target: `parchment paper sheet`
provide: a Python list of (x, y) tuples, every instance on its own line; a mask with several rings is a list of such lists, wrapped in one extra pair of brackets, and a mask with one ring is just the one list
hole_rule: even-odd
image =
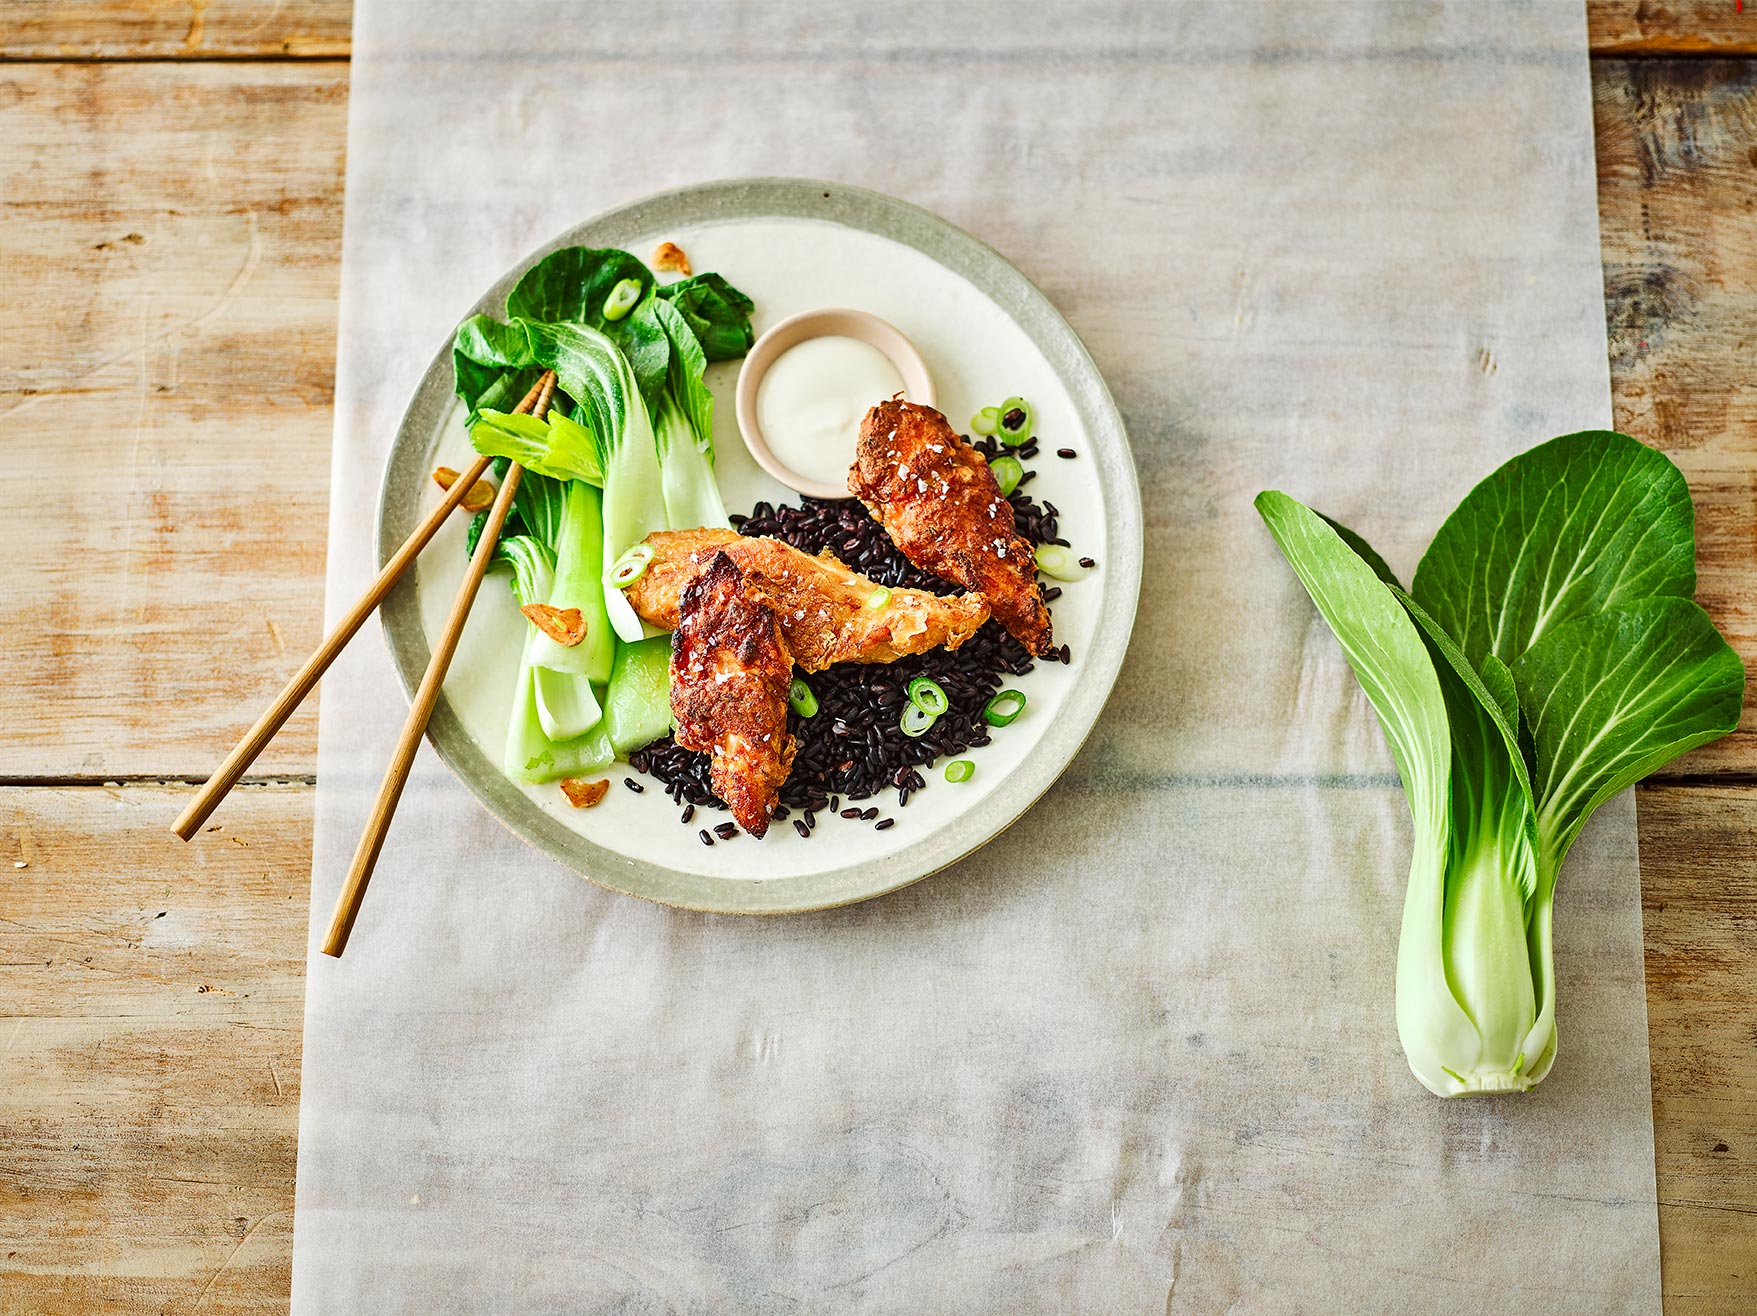
[[(1108, 377), (1132, 431), (1147, 507), (1146, 583), (1129, 663), (1099, 729), (1062, 784), (1001, 839), (958, 868), (877, 903), (820, 915), (746, 921), (678, 913), (595, 890), (507, 837), (426, 752), (418, 762), (347, 959), (310, 963), (294, 1264), (294, 1312), (1387, 1312), (1527, 1307), (1553, 1313), (1658, 1311), (1658, 1270), (1635, 828), (1628, 798), (1604, 808), (1563, 875), (1558, 912), (1561, 1054), (1552, 1078), (1525, 1098), (1442, 1104), (1409, 1077), (1394, 1034), (1391, 979), (1411, 828), (1381, 737), (1340, 656), (1248, 505), (1258, 488), (1280, 486), (1360, 528), (1406, 573), (1446, 510), (1495, 463), (1536, 440), (1609, 421), (1583, 14), (1578, 1), (1491, 6), (1384, 3), (585, 5), (362, 0), (357, 7), (329, 570), (332, 618), (368, 579), (378, 470), (405, 400), (433, 349), (481, 288), (526, 250), (594, 210), (671, 185), (754, 172), (823, 176), (885, 189), (938, 211), (1014, 257), (1070, 316)], [(405, 706), (379, 638), (369, 630), (324, 681), (313, 897), (314, 949)]]

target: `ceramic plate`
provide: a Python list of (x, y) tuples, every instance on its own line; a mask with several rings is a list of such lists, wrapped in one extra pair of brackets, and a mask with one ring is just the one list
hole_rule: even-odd
[[(471, 309), (501, 316), (506, 294), (531, 262), (561, 245), (623, 247), (645, 258), (661, 239), (680, 244), (697, 271), (717, 270), (754, 299), (756, 333), (797, 311), (827, 304), (867, 309), (901, 328), (928, 360), (941, 410), (962, 430), (973, 411), (1013, 394), (1032, 400), (1042, 448), (1031, 493), (1058, 506), (1062, 535), (1099, 566), (1053, 604), (1055, 638), (1072, 648), (1072, 665), (1044, 663), (1010, 682), (1028, 694), (1029, 709), (986, 747), (968, 752), (978, 769), (969, 783), (946, 784), (937, 764), (904, 810), (891, 790), (870, 801), (898, 822), (886, 831), (830, 816), (806, 839), (784, 824), (760, 842), (744, 836), (706, 848), (653, 780), (642, 795), (622, 788), (626, 764), (610, 769), (616, 787), (596, 809), (573, 810), (556, 786), (526, 787), (505, 778), (499, 766), (523, 626), (503, 577), (490, 577), (481, 590), (427, 733), (440, 756), (491, 812), (532, 846), (604, 887), (677, 906), (727, 913), (779, 913), (831, 907), (879, 895), (934, 873), (986, 843), (1022, 814), (1061, 774), (1093, 727), (1116, 678), (1133, 625), (1141, 570), (1142, 526), (1136, 475), (1123, 426), (1103, 381), (1071, 327), (1021, 272), (978, 240), (918, 207), (869, 191), (810, 180), (752, 179), (709, 184), (641, 200), (582, 223), (511, 269)], [(439, 495), (429, 475), (437, 464), (463, 469), (472, 457), (453, 389), (448, 330), (404, 417), (385, 469), (377, 532), (381, 563)], [(387, 640), (407, 690), (417, 686), (465, 565), (465, 517), (458, 515), (435, 540), (382, 609)], [(717, 473), (728, 510), (797, 498), (757, 468), (739, 436), (733, 407), (738, 362), (712, 365)]]

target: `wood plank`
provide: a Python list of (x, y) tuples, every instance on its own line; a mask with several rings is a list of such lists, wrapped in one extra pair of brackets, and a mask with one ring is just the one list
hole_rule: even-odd
[[(14, 66), (0, 80), (13, 138), (0, 163), (0, 295), (47, 312), (0, 324), (0, 422), (31, 486), (65, 490), (65, 500), (27, 500), (0, 604), (0, 723), (24, 730), (0, 741), (0, 777), (203, 776), (318, 637), (345, 119), (345, 70), (331, 65)], [(1668, 61), (1596, 65), (1602, 220), (1618, 424), (1672, 452), (1690, 476), (1700, 509), (1701, 598), (1750, 664), (1757, 659), (1757, 596), (1750, 564), (1757, 537), (1757, 381), (1746, 368), (1757, 302), (1757, 62)], [(1748, 711), (1742, 731), (1671, 768), (1670, 775), (1757, 770), (1757, 711)], [(296, 717), (259, 766), (265, 774), (314, 770), (314, 716)]]
[[(326, 521), (347, 84), (343, 65), (19, 65), (0, 69), (7, 144), (0, 158), (0, 304), (30, 310), (0, 319), (0, 433), (17, 496), (9, 499), (10, 545), (0, 581), (0, 774), (104, 779), (137, 774), (205, 776), (318, 639)], [(260, 762), (263, 773), (311, 773), (315, 763), (315, 706), (298, 714)]]
[(1638, 804), (1662, 1264), (1667, 1316), (1732, 1316), (1751, 1312), (1757, 1289), (1757, 788), (1691, 786), (1642, 787)]
[[(296, 57), (346, 57), (351, 51), (352, 0), (305, 0), (289, 7), (276, 0), (60, 0), (0, 0), (0, 58), (77, 59)], [(1757, 54), (1757, 4), (1740, 4), (1738, 0), (1680, 0), (1671, 4), (1645, 0), (1587, 0), (1589, 46), (1594, 54)]]
[(0, 0), (0, 58), (65, 59), (213, 58), (347, 56), (351, 47), (352, 0), (304, 0), (289, 6), (278, 0), (56, 0)]
[[(1757, 672), (1757, 373), (1750, 368), (1757, 353), (1757, 61), (1600, 61), (1593, 69), (1602, 243), (1616, 425), (1671, 454), (1687, 475), (1698, 508), (1698, 598), (1752, 670)], [(1750, 684), (1740, 731), (1679, 761), (1661, 775), (1748, 773), (1757, 768), (1757, 683)]]
[(310, 854), (311, 788), (254, 786), (233, 793), (223, 826), (184, 846), (163, 829), (180, 796), (161, 787), (0, 790), (0, 1218), (0, 1312), (53, 1316), (109, 1311), (236, 1313), (285, 1312), (289, 1285)]
[(1594, 54), (1609, 55), (1715, 54), (1726, 55), (1757, 55), (1757, 5), (1745, 0), (1677, 0), (1663, 4), (1654, 0), (1587, 0), (1589, 46)]
[[(8, 989), (0, 1010), (0, 1252), (13, 1309), (52, 1316), (101, 1310), (283, 1311), (288, 1284), (312, 797), (309, 786), (243, 787), (222, 826), (185, 848), (158, 828), (181, 796), (161, 786), (0, 789), (0, 954)], [(1757, 1280), (1757, 870), (1757, 787), (1644, 787), (1640, 802), (1660, 1223), (1669, 1316), (1744, 1313)]]

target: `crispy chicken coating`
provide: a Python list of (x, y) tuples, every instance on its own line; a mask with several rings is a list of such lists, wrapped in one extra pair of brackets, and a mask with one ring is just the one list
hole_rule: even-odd
[(787, 732), (788, 692), (793, 664), (773, 610), (750, 590), (739, 567), (723, 552), (717, 552), (682, 590), (670, 662), (670, 689), (678, 745), (710, 754), (711, 783), (716, 794), (728, 805), (738, 825), (755, 838), (764, 836), (796, 752), (796, 740)]
[(794, 662), (805, 672), (818, 672), (837, 662), (885, 663), (939, 646), (956, 649), (986, 622), (990, 608), (979, 596), (942, 597), (913, 589), (893, 588), (881, 606), (868, 606), (880, 587), (827, 553), (812, 557), (776, 539), (739, 536), (734, 530), (703, 529), (651, 533), (645, 540), (656, 552), (643, 576), (625, 591), (632, 608), (647, 623), (669, 630), (677, 627), (679, 600), (686, 587), (718, 551), (725, 553), (742, 572), (747, 585), (775, 611)]
[(1037, 583), (1032, 545), (1016, 532), (1014, 514), (983, 457), (952, 430), (941, 413), (929, 407), (892, 400), (875, 405), (863, 420), (848, 488), (875, 514), (904, 555), (918, 567), (981, 594), (1004, 627), (1039, 657), (1052, 648), (1050, 616)]

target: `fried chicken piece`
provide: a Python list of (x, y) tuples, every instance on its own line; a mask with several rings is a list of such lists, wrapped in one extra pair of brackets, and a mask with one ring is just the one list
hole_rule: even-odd
[(737, 823), (753, 837), (763, 837), (794, 758), (797, 742), (787, 731), (788, 692), (793, 664), (773, 610), (749, 588), (742, 572), (726, 553), (718, 551), (682, 590), (669, 673), (676, 742), (685, 748), (710, 753), (712, 789), (730, 808)]
[(955, 650), (988, 620), (989, 605), (977, 595), (942, 597), (913, 589), (893, 588), (882, 607), (867, 606), (879, 586), (826, 552), (814, 558), (777, 539), (741, 536), (732, 530), (705, 529), (654, 532), (645, 540), (656, 552), (643, 576), (625, 591), (629, 602), (641, 619), (664, 629), (676, 629), (681, 592), (717, 551), (731, 558), (751, 588), (775, 611), (794, 661), (804, 672), (818, 672), (837, 662), (889, 663), (900, 657), (942, 646)]
[(960, 439), (938, 410), (892, 399), (873, 407), (862, 423), (848, 485), (881, 522), (901, 551), (918, 567), (981, 594), (1003, 626), (1038, 657), (1052, 648), (1050, 616), (1036, 580), (1033, 546), (1016, 532), (1014, 513), (981, 454)]

